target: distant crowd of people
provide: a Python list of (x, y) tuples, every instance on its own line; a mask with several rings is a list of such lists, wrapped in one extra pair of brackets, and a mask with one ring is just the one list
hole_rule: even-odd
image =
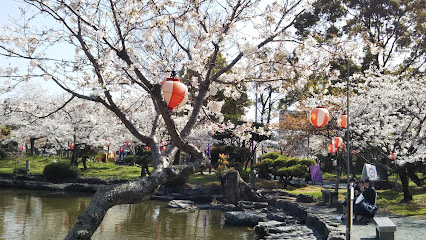
[[(371, 184), (369, 179), (363, 180), (356, 182), (355, 179), (351, 179), (350, 183), (354, 188), (354, 200), (353, 211), (354, 215), (359, 222), (363, 217), (368, 218), (373, 218), (378, 209), (376, 205), (376, 200), (377, 194), (375, 189)], [(343, 206), (343, 213), (337, 217), (337, 220), (342, 221), (347, 219), (348, 212), (347, 209), (347, 203), (348, 199), (346, 197)]]

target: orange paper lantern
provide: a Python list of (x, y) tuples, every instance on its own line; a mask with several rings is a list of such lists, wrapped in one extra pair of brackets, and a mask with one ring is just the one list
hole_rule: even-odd
[(343, 139), (340, 137), (336, 137), (332, 140), (332, 144), (336, 147), (339, 148), (341, 147), (343, 143)]
[(338, 120), (337, 118), (337, 125), (342, 128), (347, 128), (347, 124), (349, 123), (350, 125), (350, 118), (348, 122), (348, 118), (346, 114), (342, 114)]
[(323, 107), (319, 106), (310, 112), (310, 121), (316, 128), (320, 128), (324, 126), (328, 123), (329, 117), (329, 113), (327, 109)]
[(162, 89), (164, 100), (166, 101), (167, 105), (170, 110), (172, 109), (181, 107), (187, 102), (188, 98), (188, 90), (186, 86), (182, 83), (180, 81), (178, 78), (168, 78), (160, 84), (162, 84)]
[(328, 149), (330, 153), (336, 153), (337, 151), (337, 147), (336, 147), (332, 144), (328, 144), (327, 149)]

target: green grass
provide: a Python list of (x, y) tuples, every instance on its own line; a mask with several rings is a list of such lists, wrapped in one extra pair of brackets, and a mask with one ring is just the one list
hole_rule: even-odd
[(413, 201), (406, 203), (401, 202), (403, 199), (403, 194), (402, 189), (399, 185), (398, 189), (386, 190), (378, 190), (377, 204), (379, 208), (384, 211), (399, 215), (406, 216), (416, 216), (426, 218), (426, 187), (424, 186), (420, 187), (410, 184), (410, 191), (413, 196)]
[(197, 185), (208, 186), (215, 186), (220, 185), (220, 183), (218, 177), (214, 174), (207, 174), (201, 175), (200, 173), (196, 173), (189, 176), (189, 178), (188, 183)]
[[(140, 177), (141, 168), (134, 166), (118, 166), (113, 163), (93, 162), (87, 162), (88, 170), (83, 170), (83, 166), (80, 160), (78, 166), (82, 171), (82, 177), (95, 177), (108, 180), (125, 179), (135, 179)], [(0, 173), (12, 173), (15, 168), (15, 160), (16, 158), (16, 169), (25, 168), (26, 160), (30, 160), (30, 174), (43, 174), (43, 170), (46, 165), (53, 162), (54, 158), (58, 162), (70, 162), (70, 159), (66, 158), (61, 159), (49, 157), (49, 158), (38, 156), (23, 156), (15, 158), (10, 157), (0, 160)], [(149, 170), (152, 171), (152, 168)]]

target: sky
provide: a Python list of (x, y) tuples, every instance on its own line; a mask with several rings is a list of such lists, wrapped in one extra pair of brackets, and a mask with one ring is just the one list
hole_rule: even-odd
[[(0, 15), (0, 33), (3, 32), (2, 26), (10, 23), (10, 19), (15, 18), (19, 18), (21, 14), (19, 8), (27, 6), (21, 2), (23, 1), (15, 0), (1, 0)], [(55, 83), (51, 82), (47, 82), (42, 79), (38, 79), (34, 81), (40, 84), (36, 84), (47, 91), (54, 93), (63, 92)], [(0, 55), (0, 61), (1, 67), (7, 66), (10, 63), (14, 65), (19, 65), (21, 69), (25, 69), (23, 66), (27, 65), (27, 61), (18, 60), (4, 57)], [(0, 99), (10, 96), (8, 95), (0, 95)], [(2, 82), (1, 77), (0, 79), (0, 85)], [(63, 54), (63, 51), (60, 53)]]
[[(7, 25), (11, 18), (19, 18), (20, 14), (19, 7), (23, 7), (27, 6), (18, 0), (1, 0), (2, 6), (0, 9), (0, 26)], [(45, 81), (42, 79), (35, 80), (35, 85), (39, 86), (43, 89), (54, 94), (60, 92), (64, 91), (58, 87), (54, 82), (50, 81)], [(22, 70), (26, 70), (24, 66), (27, 64), (27, 61), (18, 60), (4, 57), (0, 56), (0, 62), (2, 66), (8, 65), (10, 63), (19, 65)], [(256, 107), (252, 106), (247, 110), (246, 119), (250, 121), (254, 121), (255, 115), (255, 108)], [(254, 103), (255, 98), (255, 94), (253, 93), (248, 94)], [(66, 54), (66, 49), (65, 52), (62, 48), (61, 51), (56, 51), (62, 55)], [(5, 98), (10, 96), (10, 94), (5, 95), (0, 95), (0, 99)], [(273, 117), (273, 122), (278, 122), (277, 117)], [(69, 50), (70, 57), (75, 51)], [(260, 113), (257, 120), (260, 121)], [(0, 85), (2, 81), (0, 77)], [(0, 31), (4, 31), (1, 29), (0, 27)]]

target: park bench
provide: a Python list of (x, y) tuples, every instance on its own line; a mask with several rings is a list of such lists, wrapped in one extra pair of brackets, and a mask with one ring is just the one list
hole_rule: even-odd
[(393, 240), (394, 238), (394, 233), (396, 230), (396, 225), (387, 217), (375, 217), (372, 219), (374, 219), (376, 226), (376, 237), (381, 240)]

